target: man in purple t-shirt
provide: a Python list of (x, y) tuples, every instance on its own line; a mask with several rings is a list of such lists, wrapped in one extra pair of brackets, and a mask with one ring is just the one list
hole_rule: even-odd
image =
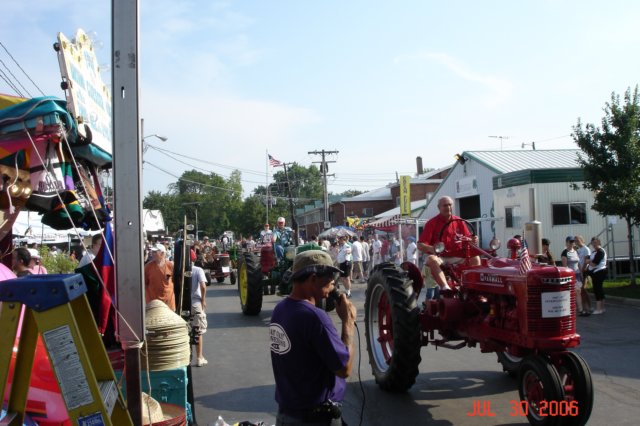
[(350, 375), (354, 356), (353, 334), (355, 325), (356, 309), (342, 293), (335, 309), (342, 322), (341, 336), (325, 311), (316, 307), (316, 301), (326, 298), (333, 289), (336, 275), (340, 270), (334, 267), (331, 257), (321, 250), (308, 250), (296, 256), (292, 269), (293, 288), (290, 295), (279, 303), (273, 311), (270, 327), (271, 357), (276, 386), (275, 398), (279, 406), (276, 425), (342, 425), (340, 407), (346, 388), (346, 378)]

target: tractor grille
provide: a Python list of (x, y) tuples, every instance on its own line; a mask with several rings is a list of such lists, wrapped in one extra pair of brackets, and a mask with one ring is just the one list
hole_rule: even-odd
[[(534, 282), (530, 282), (527, 289), (528, 295), (527, 307), (528, 331), (531, 336), (544, 337), (555, 337), (575, 333), (575, 300), (574, 283), (572, 277), (553, 277), (551, 278), (534, 278)], [(554, 293), (563, 294), (566, 298), (567, 293), (561, 292), (568, 292), (569, 300), (569, 307), (568, 312), (561, 316), (547, 318), (543, 318), (542, 293)]]

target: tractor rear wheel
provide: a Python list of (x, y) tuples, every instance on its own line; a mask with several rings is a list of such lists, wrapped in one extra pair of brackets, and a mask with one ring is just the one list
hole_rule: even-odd
[(262, 284), (263, 279), (259, 259), (254, 253), (244, 253), (244, 257), (240, 260), (238, 283), (241, 307), (243, 314), (251, 316), (258, 315), (261, 311), (263, 296)]
[(412, 280), (408, 279), (405, 273), (395, 268), (388, 267), (376, 271), (369, 279), (366, 292), (365, 315), (367, 349), (372, 370), (376, 382), (382, 389), (393, 392), (403, 392), (407, 390), (414, 384), (419, 371), (421, 343), (421, 333), (418, 315), (417, 296), (412, 287)]
[(567, 352), (562, 354), (560, 361), (561, 365), (557, 368), (560, 378), (561, 384), (565, 393), (565, 397), (570, 405), (574, 401), (577, 403), (575, 412), (566, 417), (565, 424), (572, 425), (585, 425), (589, 419), (593, 406), (593, 399), (594, 399), (592, 378), (590, 370), (585, 360), (578, 355), (572, 352)]
[[(552, 416), (551, 413), (556, 414), (561, 403), (564, 402), (564, 391), (561, 385), (559, 374), (551, 362), (546, 357), (539, 355), (531, 355), (524, 359), (521, 366), (518, 377), (518, 384), (520, 401), (525, 401), (527, 408), (527, 416), (531, 425), (538, 426), (544, 426), (557, 425), (568, 417)], [(553, 409), (555, 404), (555, 413)]]

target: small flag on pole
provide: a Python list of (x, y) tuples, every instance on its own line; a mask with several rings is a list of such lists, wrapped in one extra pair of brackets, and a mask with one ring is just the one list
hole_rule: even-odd
[(282, 163), (269, 154), (268, 157), (269, 161), (269, 165), (273, 167), (277, 167), (282, 166)]
[(523, 240), (523, 246), (520, 252), (519, 256), (519, 260), (520, 264), (519, 269), (520, 275), (526, 275), (527, 271), (532, 268), (532, 266), (527, 245), (526, 240)]

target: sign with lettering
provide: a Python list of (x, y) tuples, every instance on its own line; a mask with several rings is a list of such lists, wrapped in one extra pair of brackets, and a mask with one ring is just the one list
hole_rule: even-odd
[(400, 176), (400, 212), (402, 216), (411, 216), (411, 208), (410, 185), (410, 176)]
[(63, 83), (66, 87), (65, 93), (69, 112), (75, 117), (79, 124), (85, 124), (89, 126), (92, 136), (92, 143), (102, 150), (110, 154), (112, 153), (112, 115), (110, 90), (103, 82), (100, 74), (100, 70), (93, 47), (93, 43), (83, 30), (78, 29), (74, 40), (67, 39), (64, 34), (58, 32), (58, 42), (59, 46), (58, 57)]
[(541, 294), (541, 298), (542, 318), (556, 318), (570, 315), (571, 311), (571, 293), (568, 291), (563, 291), (559, 292), (545, 292)]

